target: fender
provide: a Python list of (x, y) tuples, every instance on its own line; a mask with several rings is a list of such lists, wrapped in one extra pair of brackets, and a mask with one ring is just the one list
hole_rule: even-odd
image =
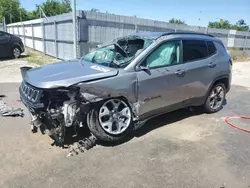
[(221, 75), (217, 77), (212, 81), (208, 90), (207, 91), (205, 99), (206, 100), (212, 88), (217, 81), (221, 79), (226, 79), (224, 78), (229, 79), (229, 84), (228, 82), (229, 85), (226, 92), (228, 92), (229, 91), (231, 86), (230, 81), (230, 77), (232, 77), (228, 74), (225, 74)]

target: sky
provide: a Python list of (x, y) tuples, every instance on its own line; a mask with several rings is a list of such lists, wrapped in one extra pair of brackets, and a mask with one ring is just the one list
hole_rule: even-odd
[[(229, 20), (232, 24), (236, 23), (240, 19), (244, 19), (249, 26), (250, 24), (250, 0), (76, 0), (77, 10), (90, 10), (91, 8), (95, 8), (100, 10), (100, 12), (106, 12), (123, 15), (132, 16), (136, 15), (138, 17), (151, 19), (156, 20), (167, 21), (172, 18), (184, 20), (187, 24), (192, 25), (203, 26), (207, 26), (209, 21), (219, 21), (220, 19), (224, 19)], [(33, 10), (36, 4), (40, 4), (46, 0), (20, 0), (21, 6), (29, 10)]]

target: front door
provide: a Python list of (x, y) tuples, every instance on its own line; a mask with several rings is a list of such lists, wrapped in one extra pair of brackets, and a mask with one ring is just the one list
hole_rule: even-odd
[(189, 97), (185, 92), (185, 87), (189, 84), (185, 79), (185, 65), (182, 60), (182, 48), (181, 41), (175, 40), (165, 42), (159, 45), (143, 62), (140, 67), (148, 67), (140, 69), (144, 69), (137, 72), (138, 81), (138, 99), (140, 103), (139, 111), (140, 119), (143, 119), (148, 117), (166, 111), (169, 107), (169, 110), (181, 107), (184, 100)]
[(0, 57), (6, 57), (10, 55), (11, 55), (11, 46), (10, 39), (9, 35), (5, 33), (0, 31)]

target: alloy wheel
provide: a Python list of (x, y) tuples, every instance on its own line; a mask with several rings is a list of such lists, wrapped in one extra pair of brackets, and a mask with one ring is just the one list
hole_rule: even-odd
[(132, 117), (130, 108), (129, 107), (125, 102), (119, 99), (111, 99), (107, 101), (101, 106), (101, 107), (99, 111), (99, 122), (102, 128), (108, 133), (113, 135), (117, 135), (122, 133), (126, 131), (129, 126), (131, 122), (131, 117)]
[(225, 92), (222, 86), (219, 85), (213, 89), (210, 94), (209, 99), (209, 104), (211, 108), (211, 109), (216, 110), (218, 110), (222, 105), (224, 100)]
[(19, 47), (18, 49), (17, 47), (13, 49), (13, 54), (15, 58), (18, 58), (19, 57), (21, 53), (19, 49)]

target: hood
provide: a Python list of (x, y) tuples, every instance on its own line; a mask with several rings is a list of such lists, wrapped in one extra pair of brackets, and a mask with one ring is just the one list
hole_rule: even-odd
[(38, 88), (49, 88), (64, 87), (68, 87), (71, 85), (78, 83), (83, 82), (115, 76), (118, 74), (118, 70), (112, 68), (106, 67), (88, 62), (83, 60), (82, 61), (76, 60), (75, 61), (61, 62), (53, 64), (46, 65), (38, 68), (34, 68), (29, 70), (26, 69), (26, 73), (22, 72), (23, 79), (28, 83)]

